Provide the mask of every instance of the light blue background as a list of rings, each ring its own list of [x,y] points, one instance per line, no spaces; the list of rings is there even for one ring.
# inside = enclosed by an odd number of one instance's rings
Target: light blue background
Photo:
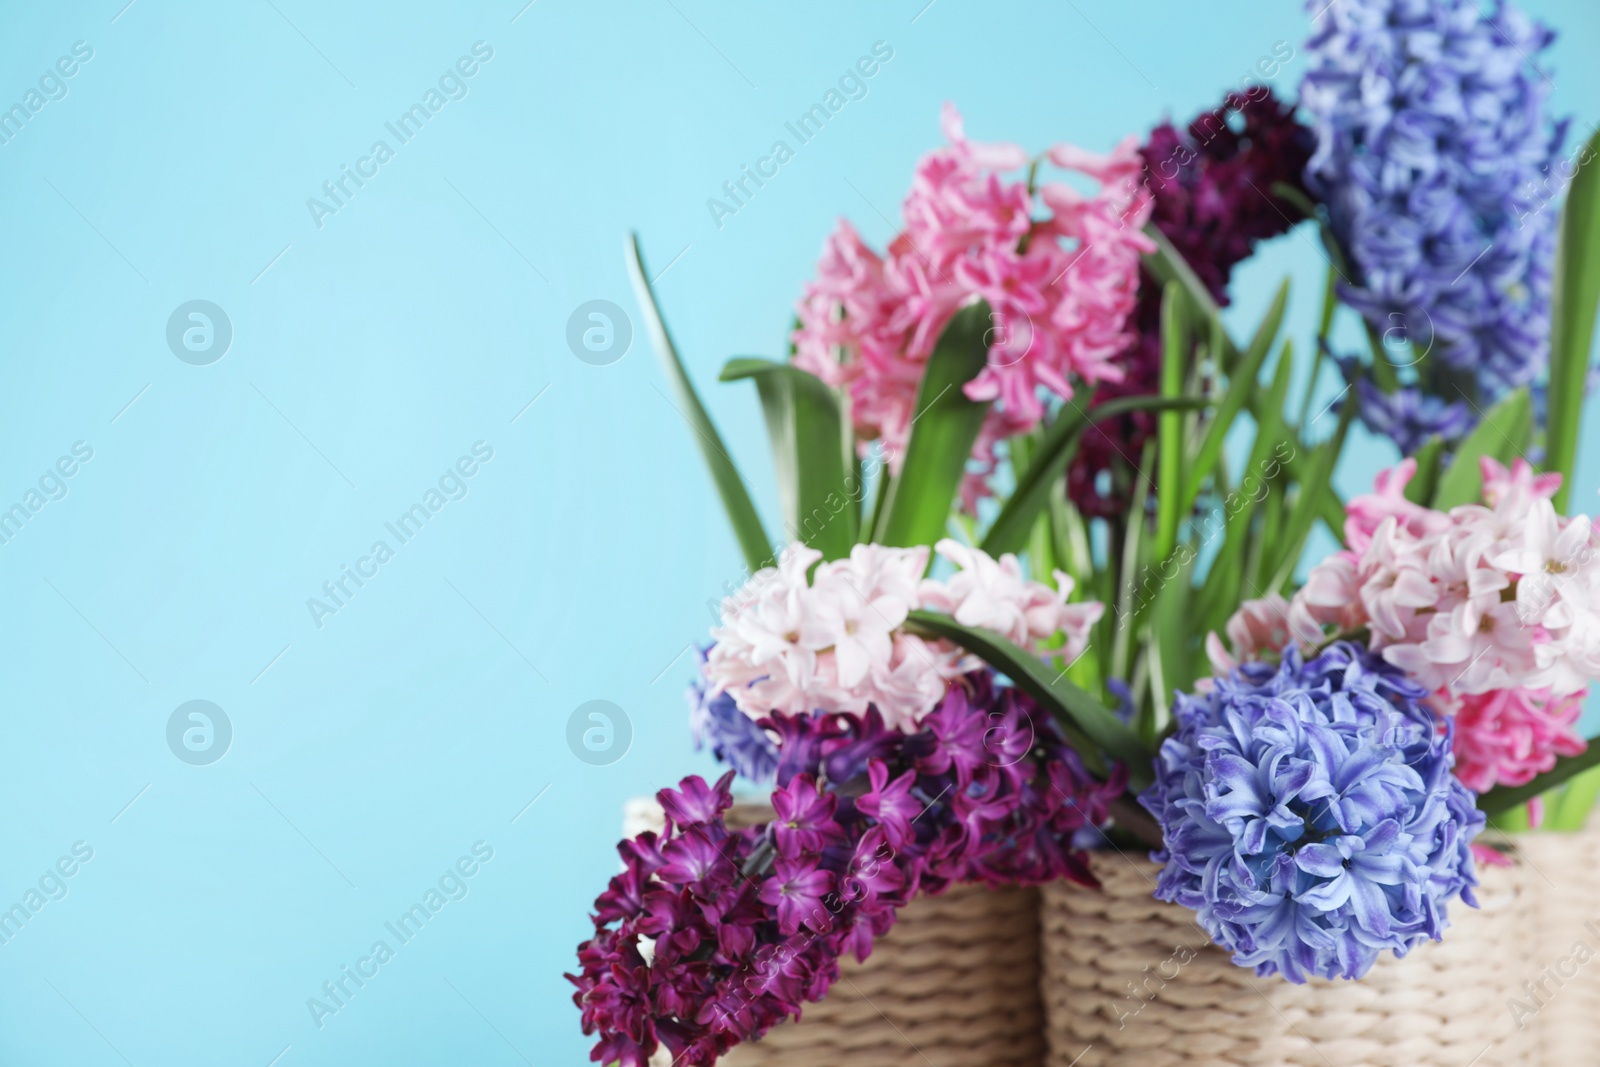
[[[1288,2],[818,3],[765,6],[674,0],[389,4],[106,2],[8,7],[0,27],[0,102],[10,103],[80,39],[95,55],[0,154],[4,233],[0,308],[0,506],[9,506],[80,439],[95,455],[0,553],[5,760],[0,780],[0,907],[9,906],[80,839],[95,855],[0,953],[0,1062],[9,1065],[578,1063],[587,1056],[566,982],[592,899],[612,872],[621,802],[710,765],[689,747],[681,695],[708,608],[741,566],[699,457],[642,337],[611,367],[580,363],[564,343],[567,317],[582,301],[610,298],[635,313],[620,254],[624,232],[638,228],[687,359],[768,517],[776,496],[750,387],[712,384],[727,355],[780,353],[790,308],[835,217],[845,213],[881,245],[919,154],[937,144],[939,103],[958,101],[974,136],[1041,147],[1066,138],[1093,149],[1212,104],[1280,39],[1301,47],[1307,16]],[[894,48],[893,61],[737,215],[716,228],[704,204],[879,40]],[[493,446],[494,460],[320,630],[305,605],[478,440]],[[319,230],[305,204],[480,39],[495,53],[454,101]],[[478,840],[495,858],[321,1030],[305,1002],[358,957]],[[1590,0],[1540,0],[1528,5],[1565,33],[1548,62],[1560,109],[1600,119],[1600,13]],[[1257,316],[1276,277],[1294,271],[1293,330],[1308,339],[1323,265],[1309,241],[1289,236],[1240,273],[1239,321]],[[163,336],[172,309],[197,297],[225,307],[236,333],[225,359],[201,368],[175,359]],[[611,767],[580,763],[564,741],[568,715],[595,697],[616,701],[632,719],[633,749]],[[225,759],[199,768],[176,760],[164,740],[168,715],[197,697],[223,706],[236,733]],[[1340,479],[1351,492],[1391,453],[1358,441]],[[1582,506],[1593,507],[1599,419],[1585,434]],[[1291,94],[1305,63],[1298,54],[1278,82]]]

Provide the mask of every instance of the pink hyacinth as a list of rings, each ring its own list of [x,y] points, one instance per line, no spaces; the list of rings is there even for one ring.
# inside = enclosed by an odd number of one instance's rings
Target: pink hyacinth
[[[1434,700],[1441,710],[1455,715],[1455,775],[1469,788],[1480,793],[1497,785],[1518,786],[1553,768],[1559,756],[1575,756],[1586,750],[1586,743],[1574,730],[1587,689],[1553,698],[1548,690],[1519,688],[1450,698],[1447,694]]]
[[[965,387],[970,399],[994,402],[974,452],[982,472],[993,468],[995,442],[1035,427],[1046,413],[1045,396],[1071,398],[1076,385],[1121,380],[1118,359],[1134,340],[1127,323],[1136,301],[1140,256],[1154,248],[1142,231],[1153,204],[1140,179],[1142,161],[1131,137],[1104,157],[1059,144],[1047,154],[1052,165],[1100,181],[1100,191],[1087,197],[1065,184],[1047,184],[1034,191],[1025,180],[1001,177],[1028,165],[1028,155],[1018,146],[967,141],[959,114],[947,103],[941,121],[949,145],[922,158],[903,206],[904,228],[879,256],[845,220],[827,240],[816,273],[798,306],[794,363],[850,395],[853,422],[863,450],[881,440],[892,468],[897,471],[909,433],[922,373],[941,332],[957,309],[977,297],[988,301],[992,314],[987,366]],[[970,479],[963,492],[969,504],[983,488]]]
[[[1353,498],[1347,505],[1344,530],[1347,549],[1358,555],[1366,550],[1384,519],[1393,518],[1406,533],[1419,538],[1448,527],[1449,519],[1446,514],[1407,500],[1403,492],[1417,472],[1416,459],[1406,458],[1393,468],[1380,472],[1375,479],[1374,492]]]
[[[1100,603],[1067,603],[1074,581],[1057,571],[1055,588],[1024,578],[1016,557],[1006,553],[999,560],[946,538],[935,550],[958,569],[948,580],[923,579],[929,560],[929,549],[856,545],[849,558],[820,563],[820,553],[798,544],[786,551],[778,567],[762,569],[722,605],[722,625],[711,630],[715,642],[706,659],[705,674],[711,693],[727,692],[743,713],[757,720],[771,713],[803,714],[818,710],[861,714],[874,705],[890,727],[910,731],[945,695],[948,682],[977,668],[978,661],[947,641],[924,639],[903,629],[909,611],[923,609],[949,614],[965,625],[995,630],[1025,649],[1037,651],[1060,636],[1064,644],[1052,651],[1071,660],[1087,646],[1089,630],[1104,611]]]
[[[1277,655],[1290,642],[1291,630],[1290,604],[1282,596],[1275,594],[1264,598],[1245,600],[1226,624],[1227,647],[1214,631],[1206,637],[1205,650],[1216,675],[1225,677],[1230,674],[1244,661],[1258,660],[1265,654]]]

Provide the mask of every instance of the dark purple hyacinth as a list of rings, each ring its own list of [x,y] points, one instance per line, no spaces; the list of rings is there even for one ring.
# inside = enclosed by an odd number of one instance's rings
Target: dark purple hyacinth
[[[1437,721],[1419,702],[1428,694],[1376,654],[1341,641],[1308,662],[1290,645],[1278,665],[1248,663],[1228,678],[1216,678],[1209,694],[1177,696],[1177,731],[1160,748],[1156,781],[1139,799],[1162,826],[1166,848],[1153,857],[1164,864],[1156,896],[1193,909],[1200,925],[1242,965],[1299,983],[1311,976],[1360,978],[1386,949],[1401,955],[1426,938],[1439,939],[1447,925],[1446,906],[1456,896],[1475,906],[1471,841],[1485,823],[1472,794],[1452,774],[1452,720]]]
[[[1245,94],[1229,94],[1221,107],[1201,114],[1182,132],[1169,123],[1156,127],[1143,149],[1145,180],[1155,199],[1152,221],[1193,268],[1220,307],[1229,304],[1227,289],[1233,268],[1251,255],[1259,242],[1284,233],[1304,217],[1295,206],[1272,191],[1279,182],[1304,193],[1303,172],[1315,144],[1311,131],[1296,122],[1293,108],[1278,100],[1263,86]],[[1088,429],[1067,475],[1070,498],[1087,517],[1125,514],[1132,496],[1133,478],[1145,444],[1155,434],[1155,416],[1138,412]],[[1139,340],[1122,358],[1127,374],[1125,381],[1100,385],[1092,400],[1158,393],[1162,349],[1160,335],[1162,287],[1144,271],[1134,321]]]
[[[917,891],[938,893],[953,883],[1036,884],[1063,878],[1093,884],[1083,857],[1070,843],[1078,831],[1105,822],[1108,805],[1125,787],[1120,767],[1103,784],[1090,778],[1051,720],[1031,699],[979,672],[964,677],[914,735],[886,729],[877,713],[773,718],[765,723],[781,739],[773,822],[737,832],[724,824],[732,772],[710,787],[696,776],[658,794],[669,822],[663,835],[647,832],[618,845],[625,867],[595,903],[595,936],[579,946],[580,973],[572,976],[585,1033],[599,1036],[591,1060],[640,1067],[662,1046],[683,1067],[711,1064],[732,1046],[755,1038],[828,992],[846,951],[863,960]]]
[[[1411,395],[1382,400],[1369,388],[1361,398],[1366,424],[1406,447],[1437,431],[1458,438],[1502,394],[1538,379],[1548,362],[1552,265],[1563,170],[1559,157],[1567,123],[1551,123],[1544,112],[1551,80],[1536,65],[1554,35],[1509,3],[1468,0],[1308,0],[1308,10],[1318,11],[1301,106],[1316,127],[1319,147],[1307,170],[1307,184],[1328,207],[1330,227],[1349,264],[1341,294],[1385,338],[1404,335],[1411,343],[1401,362],[1401,383]],[[1451,405],[1464,404],[1465,420]]]

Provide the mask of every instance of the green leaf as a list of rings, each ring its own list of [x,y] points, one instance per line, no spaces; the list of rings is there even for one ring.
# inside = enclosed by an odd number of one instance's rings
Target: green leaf
[[[947,615],[915,610],[908,615],[908,624],[923,633],[953,641],[1011,679],[1017,687],[1032,696],[1064,723],[1089,740],[1095,748],[1078,753],[1087,762],[1099,762],[1099,754],[1126,764],[1131,790],[1140,791],[1151,783],[1153,752],[1108,709],[1035,656],[992,631],[962,626]]]
[[[1075,507],[1067,499],[1064,480],[1058,480],[1051,486],[1045,517],[1056,565],[1071,577],[1081,599],[1092,599],[1093,563],[1083,522]],[[1101,657],[1086,654],[1068,666],[1069,679],[1090,692],[1102,691],[1104,677],[1101,668]]]
[[[1392,394],[1399,388],[1399,380],[1395,365],[1383,341],[1383,337],[1369,321],[1365,326],[1365,332],[1372,355],[1373,382],[1386,394]]]
[[[1277,362],[1272,384],[1259,419],[1256,435],[1238,488],[1223,501],[1223,510],[1238,506],[1225,517],[1224,541],[1203,584],[1199,600],[1202,620],[1219,614],[1225,617],[1238,604],[1246,573],[1246,562],[1250,557],[1252,521],[1266,494],[1268,464],[1292,467],[1295,451],[1285,458],[1281,447],[1296,448],[1286,433],[1283,412],[1293,366],[1293,344],[1286,340]],[[1250,590],[1249,596],[1262,595]]]
[[[873,501],[870,509],[865,516],[858,535],[863,543],[870,542],[874,531],[878,528],[893,479],[892,473],[885,459],[876,464],[876,480],[873,492]]]
[[[1249,556],[1245,569],[1245,579],[1252,597],[1271,590],[1263,588],[1270,582],[1279,549],[1283,546],[1287,536],[1288,480],[1281,470],[1281,464],[1279,471],[1271,475],[1263,472],[1262,477],[1266,490],[1259,510],[1261,519],[1250,546]]]
[[[1433,499],[1437,491],[1440,477],[1444,446],[1443,438],[1433,434],[1414,455],[1417,466],[1415,475],[1404,490],[1404,497],[1413,503],[1426,505]]]
[[[1587,750],[1577,756],[1559,757],[1554,767],[1524,785],[1516,787],[1499,786],[1479,795],[1477,807],[1489,815],[1494,816],[1524,803],[1592,768],[1600,765],[1600,737],[1589,738]]]
[[[1529,445],[1534,427],[1534,414],[1528,389],[1523,387],[1505,396],[1485,413],[1481,422],[1458,447],[1453,461],[1442,477],[1431,507],[1441,510],[1479,501],[1483,489],[1479,458],[1487,455],[1507,465],[1524,454]]]
[[[700,400],[671,338],[643,264],[637,236],[631,233],[625,247],[627,266],[652,344],[677,398],[676,408],[695,433],[696,440],[723,504],[751,573],[771,563],[773,551],[743,480],[732,461],[715,426]]]
[[[1185,513],[1192,510],[1206,479],[1210,476],[1221,456],[1229,428],[1256,388],[1260,369],[1280,330],[1289,294],[1289,282],[1286,278],[1281,284],[1267,313],[1255,333],[1241,361],[1230,373],[1229,385],[1217,410],[1216,416],[1207,429],[1192,467],[1183,507]]]
[[[1318,218],[1316,203],[1300,189],[1286,182],[1273,182],[1269,187],[1269,191],[1275,196],[1288,202],[1307,219],[1314,219]],[[1293,224],[1303,220],[1294,220]]]
[[[867,493],[865,472],[860,453],[856,446],[852,427],[846,426],[843,430],[845,441],[845,448],[850,460],[850,478],[855,486],[853,511],[856,535],[859,539],[859,533],[862,526]]]
[[[1323,363],[1328,353],[1328,340],[1338,305],[1337,275],[1330,261],[1325,274],[1325,282],[1315,350],[1312,363],[1306,378],[1306,385],[1297,425],[1303,427],[1309,414],[1309,410],[1319,385]]]
[[[1594,807],[1596,797],[1600,795],[1600,768],[1592,768],[1575,776],[1547,798],[1547,813],[1545,825],[1548,830],[1573,832],[1583,829]]]
[[[1218,313],[1217,306],[1188,264],[1154,224],[1146,225],[1145,232],[1157,246],[1156,252],[1145,255],[1143,264],[1157,280],[1164,284],[1171,279],[1179,281],[1198,308],[1214,318]],[[1321,496],[1319,517],[1336,537],[1341,536],[1344,513],[1343,502],[1331,491]],[[1259,423],[1274,414],[1282,416],[1282,408],[1271,406],[1259,384],[1252,380],[1246,404]],[[1225,330],[1218,330],[1222,344],[1221,363],[1228,375],[1237,377],[1237,365],[1243,357]],[[1307,451],[1296,437],[1290,437],[1296,451],[1287,462],[1292,476],[1298,480],[1305,477],[1308,458],[1303,453]],[[1330,260],[1344,274],[1343,257],[1326,224],[1322,222],[1321,229]]]
[[[988,304],[981,301],[960,309],[946,326],[930,356],[919,389],[904,461],[889,490],[874,541],[893,547],[931,545],[941,537],[990,403],[968,400],[963,387],[983,370],[987,357],[991,312]]]
[[[1338,425],[1332,438],[1317,446],[1306,480],[1299,484],[1299,494],[1289,515],[1281,543],[1273,548],[1277,567],[1262,591],[1264,595],[1282,592],[1292,577],[1320,506],[1320,496],[1329,492],[1334,465],[1340,454],[1357,406],[1356,397],[1352,394],[1347,397],[1340,414]]]
[[[1192,603],[1195,593],[1193,578],[1197,555],[1190,553],[1181,558],[1175,557],[1171,562],[1177,565],[1173,574],[1159,576],[1163,583],[1156,594],[1150,620],[1148,657],[1153,673],[1151,687],[1156,716],[1145,739],[1153,743],[1171,719],[1172,693],[1191,691],[1195,677],[1195,666],[1201,638],[1193,626]]]
[[[1563,484],[1553,501],[1557,511],[1564,514],[1571,489],[1597,310],[1600,299],[1600,178],[1592,164],[1600,150],[1600,132],[1596,133],[1579,155],[1579,169],[1570,186],[1562,215],[1553,274],[1549,398],[1545,469],[1564,474]]]
[[[1076,450],[1077,442],[1088,425],[1111,419],[1136,411],[1178,411],[1195,410],[1208,406],[1208,401],[1198,397],[1165,398],[1151,395],[1112,399],[1085,409],[1074,404],[1062,409],[1042,436],[1025,470],[1018,474],[1015,488],[986,534],[980,547],[992,556],[1021,550],[1036,517],[1047,502],[1050,486],[1060,479]]]
[[[1141,477],[1137,479],[1129,509],[1122,523],[1120,558],[1108,558],[1108,570],[1117,580],[1109,675],[1121,679],[1134,680],[1134,651],[1141,618],[1149,603],[1144,596],[1151,576],[1146,564],[1149,556],[1146,517],[1151,484],[1149,479]],[[1139,465],[1139,471],[1147,467],[1156,444],[1147,439]],[[1119,547],[1113,541],[1107,547],[1108,557]],[[1114,539],[1116,526],[1110,530]]]
[[[1221,311],[1207,288],[1168,239],[1153,222],[1145,226],[1144,232],[1156,246],[1157,250],[1144,256],[1142,262],[1154,278],[1163,285],[1173,282],[1179,283],[1201,313],[1211,318],[1219,317]],[[1220,354],[1220,361],[1229,366],[1240,354],[1224,331],[1223,336],[1225,351]]]
[[[836,394],[817,377],[790,364],[752,358],[734,358],[725,365],[719,379],[725,382],[751,379],[757,386],[771,441],[787,535],[820,551],[830,561],[848,555],[857,538],[858,498],[863,490],[856,475],[848,429]]]
[[[1180,501],[1184,485],[1182,434],[1182,420],[1179,413],[1169,410],[1159,415],[1158,432],[1157,530],[1155,544],[1155,557],[1164,560],[1176,546],[1179,523],[1182,515]],[[1165,400],[1177,399],[1183,392],[1184,366],[1189,357],[1191,345],[1182,286],[1175,281],[1165,285],[1161,313],[1162,343],[1163,350],[1160,377],[1161,394]]]

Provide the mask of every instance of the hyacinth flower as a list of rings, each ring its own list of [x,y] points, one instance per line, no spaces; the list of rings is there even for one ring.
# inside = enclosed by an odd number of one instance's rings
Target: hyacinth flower
[[[720,380],[753,383],[761,397],[778,475],[783,537],[772,538],[667,329],[636,239],[629,240],[628,264],[648,334],[717,488],[750,574],[775,565],[778,545],[799,541],[835,561],[858,545],[931,546],[943,536],[953,511],[974,518],[976,501],[1007,483],[989,478],[1003,456],[1018,471],[1018,439],[1037,433],[1055,436],[1047,481],[1057,481],[1088,423],[1139,410],[1190,410],[1195,398],[1148,395],[1114,397],[1088,416],[1077,396],[1123,376],[1143,256],[1158,250],[1145,231],[1153,204],[1134,137],[1101,155],[1061,142],[1032,159],[1016,145],[970,141],[953,106],[941,116],[948,144],[920,159],[903,206],[903,228],[883,249],[873,249],[847,221],[826,241],[816,277],[804,288],[786,360],[739,357],[725,363]],[[1040,512],[1044,498],[1028,498],[1013,508],[1019,526]]]
[[[1034,164],[1018,145],[969,142],[960,115],[947,103],[941,121],[949,144],[920,160],[903,206],[904,228],[881,253],[869,247],[847,220],[828,238],[816,274],[798,305],[793,364],[846,391],[860,449],[880,441],[892,470],[898,471],[909,440],[920,385],[939,336],[958,308],[976,297],[985,301],[992,317],[986,361],[962,389],[970,400],[991,403],[975,451],[985,470],[993,467],[995,441],[1034,429],[1046,414],[1045,397],[1070,400],[1080,387],[1123,378],[1124,353],[1135,339],[1128,322],[1136,300],[1140,256],[1153,249],[1142,230],[1151,212],[1151,198],[1140,176],[1142,163],[1130,137],[1104,156],[1059,143]],[[1033,184],[1040,161],[1099,182],[1099,191],[1087,196],[1064,182]],[[985,490],[980,479],[968,479],[968,499]]]
[[[1411,498],[1419,462],[1410,458],[1378,476],[1373,492],[1352,499],[1347,506],[1344,549],[1318,564],[1292,598],[1259,599],[1244,604],[1227,626],[1230,650],[1214,634],[1208,643],[1214,665],[1223,672],[1244,661],[1268,658],[1291,639],[1308,655],[1331,639],[1357,639],[1423,689],[1427,707],[1455,732],[1455,775],[1474,792],[1526,785],[1589,747],[1575,729],[1583,699],[1600,672],[1600,533],[1587,516],[1558,516],[1551,501],[1562,481],[1561,474],[1537,474],[1520,458],[1509,467],[1486,455],[1478,460],[1481,482],[1478,499],[1441,510],[1448,483],[1428,506]]]
[[[946,538],[935,546],[936,553],[957,568],[947,579],[922,578],[931,561],[928,549],[856,545],[847,558],[823,562],[819,551],[792,544],[777,567],[761,569],[724,602],[702,670],[705,683],[690,700],[697,728],[743,762],[764,761],[759,741],[744,722],[724,721],[727,700],[752,721],[774,712],[804,714],[816,710],[864,714],[870,705],[893,728],[910,731],[943,699],[949,685],[977,667],[980,662],[950,642],[911,633],[906,624],[913,610],[939,611],[966,626],[985,628],[1032,652],[1053,641],[1052,652],[1071,660],[1086,648],[1089,630],[1104,609],[1096,602],[1068,603],[1074,580],[1058,572],[1054,588],[1025,578],[1014,554],[995,558]]]
[[[864,715],[775,715],[761,724],[773,732],[780,756],[771,823],[736,832],[725,825],[732,771],[710,787],[696,776],[658,794],[667,822],[664,834],[647,832],[618,846],[625,867],[595,903],[595,936],[579,947],[579,974],[571,975],[585,1033],[598,1037],[591,1060],[643,1067],[660,1048],[686,1067],[712,1064],[733,1045],[754,1039],[826,994],[846,953],[863,960],[917,892],[939,892],[953,883],[1038,884],[1062,878],[1093,884],[1073,837],[1106,821],[1108,805],[1126,785],[1120,769],[1096,782],[1037,703],[982,671],[963,678],[914,734],[889,729],[873,708]]]
[[[1150,220],[1184,259],[1218,307],[1229,306],[1228,286],[1234,267],[1251,256],[1260,242],[1283,234],[1304,217],[1300,208],[1277,190],[1284,185],[1304,196],[1303,173],[1315,144],[1311,131],[1296,120],[1293,107],[1277,99],[1265,86],[1227,95],[1220,107],[1203,112],[1181,130],[1166,122],[1154,129],[1140,151],[1144,181],[1155,202]],[[1147,412],[1137,412],[1090,427],[1068,472],[1068,496],[1084,516],[1120,515],[1128,511],[1135,468],[1156,429],[1156,417]],[[1147,269],[1142,274],[1133,322],[1138,338],[1123,359],[1124,377],[1097,385],[1092,401],[1160,392],[1162,289]]]
[[[710,746],[713,757],[731,768],[742,778],[757,783],[770,781],[777,768],[778,756],[776,744],[759,725],[757,721],[740,710],[729,692],[711,692],[703,679],[706,657],[705,650],[696,648],[696,652],[700,665],[701,678],[692,683],[686,694],[689,707],[691,737],[697,749]]]
[[[1373,382],[1361,387],[1362,418],[1410,454],[1432,434],[1451,442],[1466,433],[1498,398],[1539,378],[1549,361],[1552,266],[1558,217],[1548,204],[1560,191],[1560,154],[1567,124],[1545,117],[1550,81],[1537,64],[1554,35],[1508,2],[1479,5],[1472,0],[1353,0],[1328,6],[1315,0],[1306,6],[1317,13],[1300,105],[1317,130],[1317,150],[1306,171],[1307,184],[1322,204],[1345,271],[1340,296],[1363,314],[1374,342]]]
[[[1213,680],[1208,692],[1177,699],[1177,731],[1162,744],[1156,781],[1139,799],[1161,824],[1166,846],[1153,857],[1163,865],[1156,896],[1194,909],[1199,925],[1241,965],[1300,984],[1311,977],[1357,979],[1366,973],[1384,950],[1402,955],[1424,940],[1442,938],[1449,903],[1457,897],[1475,906],[1472,840],[1485,824],[1472,793],[1452,774],[1451,736],[1420,703],[1428,693],[1373,652],[1339,641],[1308,660],[1290,643],[1277,664],[1254,662]]]

